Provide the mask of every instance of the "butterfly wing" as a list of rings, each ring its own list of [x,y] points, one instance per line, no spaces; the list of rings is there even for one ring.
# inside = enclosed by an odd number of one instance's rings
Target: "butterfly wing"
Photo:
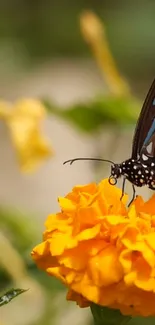
[[[153,149],[155,152],[155,139],[154,135],[155,131],[155,78],[150,88],[143,105],[142,108],[137,124],[133,141],[132,154],[132,159],[137,159],[140,155],[142,158],[142,154],[153,154]],[[147,146],[150,151],[151,149],[150,153],[146,150]],[[151,142],[152,146],[151,144],[150,147],[148,147]],[[150,150],[151,145],[152,147]]]
[[[146,141],[142,147],[140,154],[140,160],[143,165],[151,166],[155,166],[155,119],[152,124],[152,131],[154,126],[154,130],[153,133],[148,140],[149,141]]]

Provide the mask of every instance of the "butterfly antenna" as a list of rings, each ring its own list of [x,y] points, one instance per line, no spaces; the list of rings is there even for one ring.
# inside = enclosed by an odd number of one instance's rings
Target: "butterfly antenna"
[[[69,163],[71,165],[76,161],[82,161],[82,160],[86,161],[90,160],[88,161],[97,161],[104,162],[108,162],[114,165],[114,162],[113,161],[100,158],[73,158],[75,159],[70,159],[64,162],[63,165]]]

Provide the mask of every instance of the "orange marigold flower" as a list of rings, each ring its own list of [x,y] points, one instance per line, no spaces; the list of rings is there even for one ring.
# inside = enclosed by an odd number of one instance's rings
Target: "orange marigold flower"
[[[120,202],[121,190],[109,184],[108,180],[104,180],[97,184],[95,183],[83,186],[77,186],[64,198],[59,198],[60,212],[56,214],[49,215],[46,222],[46,230],[43,236],[43,242],[35,247],[32,252],[32,256],[38,266],[49,274],[58,278],[69,288],[67,299],[75,301],[81,307],[86,307],[92,302],[102,306],[106,306],[110,308],[119,309],[123,314],[130,315],[139,315],[144,316],[155,315],[155,195],[145,203],[141,197],[136,198],[129,208],[126,207],[127,198],[126,194]]]

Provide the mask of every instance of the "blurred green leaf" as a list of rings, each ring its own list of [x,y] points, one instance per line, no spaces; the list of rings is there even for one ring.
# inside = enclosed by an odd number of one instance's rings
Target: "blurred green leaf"
[[[28,289],[27,290],[16,288],[18,289],[12,289],[8,291],[3,295],[0,298],[0,307],[6,304],[7,304],[13,299],[19,295],[27,291]]]
[[[123,316],[120,312],[119,310],[113,310],[106,307],[102,307],[98,305],[94,304],[91,305],[91,309],[93,316],[95,325],[106,325],[123,324],[123,325],[127,323],[127,324],[132,325],[154,325],[155,323],[155,317],[139,317]]]
[[[153,317],[134,317],[129,323],[129,325],[154,325],[155,323],[155,318]]]
[[[131,124],[135,123],[139,115],[139,111],[141,107],[141,106],[139,102],[136,98],[132,97],[114,97],[107,96],[109,97],[101,97],[96,99],[94,110],[96,106],[98,111],[102,112],[102,118],[104,119],[103,123],[117,123],[118,125]]]
[[[52,103],[47,100],[42,100],[47,109],[49,113],[53,114],[67,121],[72,123],[81,130],[87,132],[92,132],[96,131],[102,127],[106,125],[111,125],[124,127],[127,125],[133,125],[136,121],[138,117],[140,105],[138,101],[133,97],[126,97],[122,98],[106,96],[101,96],[88,103],[82,103],[76,104],[67,108],[63,108],[57,107]]]
[[[47,100],[43,100],[43,102],[47,109],[49,113],[53,114],[67,121],[72,123],[83,131],[89,132],[94,131],[100,126],[101,126],[102,122],[101,117],[102,119],[102,113],[96,110],[96,111],[86,103],[77,104],[66,109],[62,109],[58,107],[55,106],[48,101]]]
[[[128,323],[131,318],[132,317],[128,316],[122,315],[120,311],[119,310],[111,309],[107,307],[103,307],[93,303],[91,305],[91,309],[93,316],[95,325],[124,325]]]

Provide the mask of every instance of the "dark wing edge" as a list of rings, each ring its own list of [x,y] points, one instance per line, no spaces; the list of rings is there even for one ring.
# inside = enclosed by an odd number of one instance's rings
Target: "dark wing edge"
[[[142,146],[147,135],[149,129],[155,116],[155,104],[153,110],[151,110],[151,107],[153,107],[153,101],[155,98],[155,79],[154,79],[150,88],[147,95],[142,107],[139,118],[138,119],[134,135],[133,140],[132,153],[132,157],[133,159],[137,159],[137,157],[140,153]]]

